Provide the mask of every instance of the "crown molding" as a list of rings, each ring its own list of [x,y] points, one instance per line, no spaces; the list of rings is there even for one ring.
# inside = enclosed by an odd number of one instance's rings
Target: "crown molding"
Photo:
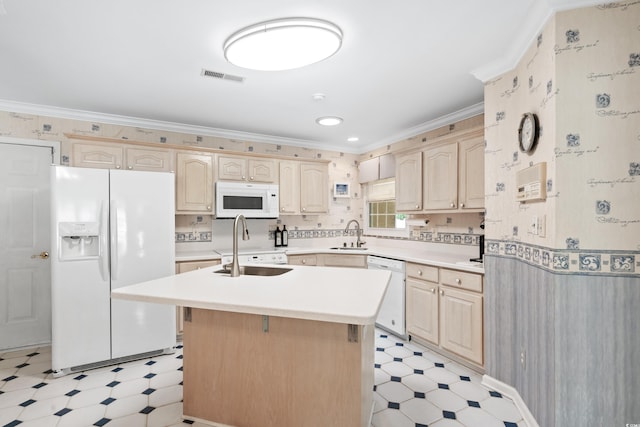
[[[355,154],[362,154],[373,149],[399,141],[403,139],[483,113],[484,104],[480,103],[427,122],[402,132],[364,146],[358,146],[348,147],[318,142],[260,134],[162,121],[125,116],[70,109],[4,100],[0,100],[0,110],[26,114],[116,125],[199,135],[272,144],[294,146],[315,150],[324,150]]]
[[[200,136],[208,136],[247,141],[281,145],[298,146],[311,149],[318,149],[318,142],[308,141],[290,138],[216,128],[194,125],[117,115],[70,109],[64,108],[4,100],[0,100],[0,110],[19,113],[91,122],[149,129],[180,133],[194,134]]]
[[[611,0],[587,0],[583,1],[579,0],[567,1],[548,0],[544,1],[534,1],[527,14],[527,18],[520,27],[518,34],[514,39],[509,49],[505,50],[505,55],[495,60],[477,68],[471,71],[472,75],[482,82],[485,83],[503,74],[516,68],[518,64],[552,17],[557,13],[562,11],[599,5],[614,2]]]
[[[426,132],[470,118],[484,113],[484,103],[481,102],[438,118],[407,129],[401,132],[367,145],[361,146],[360,155],[376,149],[420,134]]]

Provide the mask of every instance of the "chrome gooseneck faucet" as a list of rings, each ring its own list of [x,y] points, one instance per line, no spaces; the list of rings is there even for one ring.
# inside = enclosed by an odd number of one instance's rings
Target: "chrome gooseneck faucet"
[[[355,223],[356,227],[356,236],[357,234],[356,247],[358,248],[362,247],[366,242],[361,242],[361,237],[362,229],[361,229],[358,221],[354,219],[351,219],[347,224],[345,228],[345,233],[349,231],[349,226],[353,223]]]
[[[230,277],[236,277],[240,276],[240,268],[238,260],[238,240],[237,235],[238,227],[238,223],[242,221],[242,240],[249,240],[249,233],[248,231],[245,217],[240,214],[235,217],[233,228],[233,255],[232,262],[230,266]]]

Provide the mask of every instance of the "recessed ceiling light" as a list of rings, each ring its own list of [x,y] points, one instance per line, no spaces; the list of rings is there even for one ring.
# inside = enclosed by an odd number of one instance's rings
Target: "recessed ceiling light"
[[[342,41],[342,32],[339,27],[327,21],[310,18],[285,18],[255,24],[240,30],[230,36],[225,42],[223,48],[225,58],[231,63],[240,67],[265,71],[275,71],[299,68],[321,61],[333,55],[340,49]]]
[[[350,137],[346,140],[349,142],[355,142],[359,141],[359,138],[357,137]]]
[[[319,125],[326,126],[334,126],[342,123],[343,119],[339,117],[333,116],[328,116],[324,117],[317,118],[316,121]]]
[[[323,101],[326,97],[326,95],[322,93],[316,93],[312,95],[313,100],[316,101]]]

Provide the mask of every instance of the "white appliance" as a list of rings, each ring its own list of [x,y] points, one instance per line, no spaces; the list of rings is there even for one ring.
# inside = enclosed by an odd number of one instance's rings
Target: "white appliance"
[[[284,249],[272,249],[250,248],[239,249],[238,256],[238,261],[240,265],[251,264],[281,264],[279,265],[287,264],[287,257]],[[216,250],[221,256],[221,263],[224,265],[232,263],[232,249],[226,248]]]
[[[259,184],[235,182],[226,182],[218,181],[216,184],[216,218],[234,218],[241,213],[247,218],[277,218],[279,214],[279,186],[272,184]]]
[[[131,359],[172,352],[176,343],[175,306],[117,300],[109,298],[111,290],[125,286],[174,274],[175,262],[174,175],[169,173],[80,168],[51,166],[51,208],[52,330],[52,368],[56,376]]]
[[[391,278],[376,321],[376,325],[404,339],[407,339],[405,323],[405,262],[403,261],[369,255],[367,258],[368,268],[384,270],[391,272]]]

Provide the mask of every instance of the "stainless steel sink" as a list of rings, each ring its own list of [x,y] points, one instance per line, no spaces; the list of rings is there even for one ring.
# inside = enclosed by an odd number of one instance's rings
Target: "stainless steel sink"
[[[334,250],[366,250],[369,248],[361,247],[360,248],[354,247],[332,247],[329,249]]]
[[[265,276],[276,276],[281,275],[288,272],[292,270],[291,268],[279,267],[255,266],[240,266],[240,275]],[[216,270],[215,273],[226,274],[230,274],[231,270],[226,267],[220,270]]]

